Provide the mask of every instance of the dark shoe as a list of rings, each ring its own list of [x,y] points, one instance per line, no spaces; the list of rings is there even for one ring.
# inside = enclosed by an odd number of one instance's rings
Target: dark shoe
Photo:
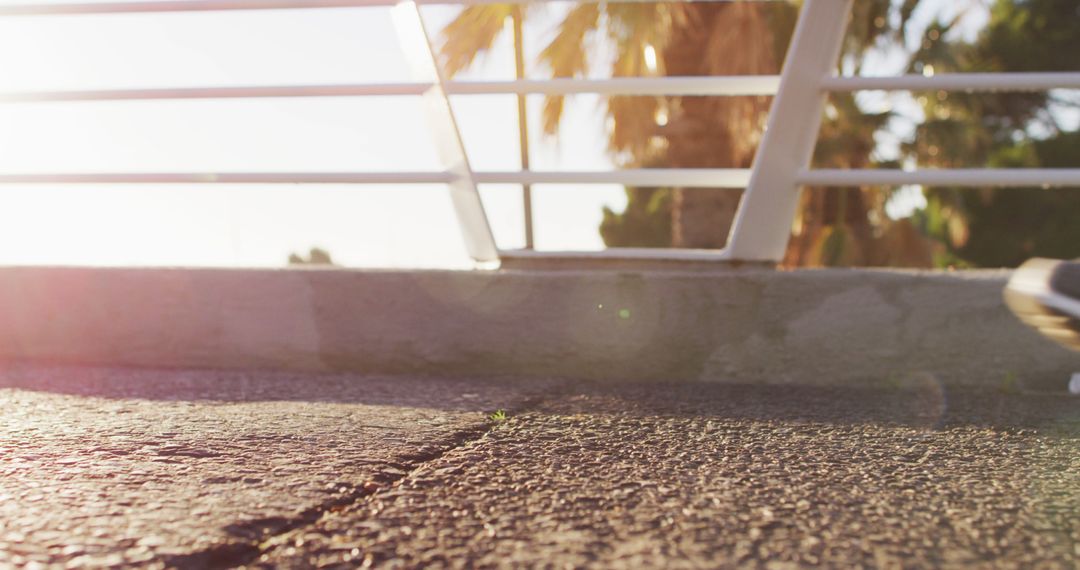
[[[1035,258],[1026,262],[1014,272],[1005,289],[1004,295],[1006,304],[1022,321],[1036,329],[1045,336],[1073,350],[1080,350],[1080,262]]]

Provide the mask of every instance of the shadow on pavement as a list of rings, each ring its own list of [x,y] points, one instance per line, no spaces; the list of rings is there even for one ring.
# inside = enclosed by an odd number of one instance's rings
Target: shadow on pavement
[[[1027,393],[947,387],[928,374],[870,387],[680,383],[603,383],[556,380],[419,378],[263,371],[170,370],[0,364],[0,387],[94,398],[235,403],[240,402],[293,401],[416,407],[449,411],[475,411],[502,406],[528,395],[545,402],[550,413],[626,414],[648,416],[738,418],[769,421],[912,426],[933,429],[967,425],[1003,428],[1060,428],[1058,436],[1080,431],[1080,399],[1061,393]]]
[[[121,400],[184,401],[206,403],[233,403],[287,401],[332,403],[421,408],[444,411],[489,411],[509,405],[532,392],[548,391],[555,382],[535,382],[528,385],[495,380],[445,379],[406,377],[365,376],[358,374],[305,373],[290,372],[149,369],[9,364],[0,363],[0,390],[6,388],[66,395]]]

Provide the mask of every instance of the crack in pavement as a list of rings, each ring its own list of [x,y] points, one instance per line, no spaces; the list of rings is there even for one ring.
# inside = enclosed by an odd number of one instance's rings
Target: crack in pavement
[[[313,520],[339,505],[363,500],[365,482],[381,485],[406,475],[414,465],[480,434],[489,425],[483,415],[499,408],[519,409],[529,396],[546,396],[562,379],[536,379],[526,384],[485,379],[372,377],[348,374],[304,375],[269,372],[173,371],[107,368],[26,366],[0,370],[0,488],[0,566],[71,566],[221,567],[253,557],[262,541]]]
[[[406,478],[426,464],[481,439],[502,423],[489,421],[454,433],[436,444],[439,448],[430,452],[405,455],[397,462],[384,464],[393,472],[379,472],[369,480],[349,488],[339,489],[340,494],[329,500],[308,508],[292,517],[270,517],[243,521],[229,525],[226,529],[232,535],[243,537],[244,540],[221,543],[196,551],[163,557],[162,561],[170,568],[222,569],[243,566],[256,562],[262,555],[288,543],[295,532],[309,527],[326,517],[362,501]],[[548,397],[530,396],[523,399],[519,405],[511,409],[512,414],[526,413],[540,406],[553,395]],[[561,392],[561,387],[556,387],[555,392]]]
[[[687,567],[935,567],[939,566],[1074,567],[1080,536],[1075,498],[1079,471],[1076,402],[1050,396],[1020,396],[970,391],[861,391],[784,386],[577,386],[573,393],[517,416],[481,438],[421,467],[393,486],[298,533],[252,566],[289,568],[377,566],[390,568],[445,567],[575,567],[618,568]]]

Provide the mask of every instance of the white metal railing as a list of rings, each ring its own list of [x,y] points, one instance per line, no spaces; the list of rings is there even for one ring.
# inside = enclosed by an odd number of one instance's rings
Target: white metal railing
[[[779,76],[733,76],[729,77],[680,77],[485,81],[449,81],[442,87],[448,95],[533,94],[556,95],[587,94],[657,96],[705,96],[772,95],[776,93],[780,80]],[[252,98],[403,96],[420,96],[433,87],[433,83],[411,82],[410,83],[218,87],[161,88],[155,89],[33,91],[0,93],[0,102],[8,103],[83,101],[211,99]]]
[[[930,91],[935,90],[981,92],[1006,91],[1043,91],[1053,89],[1080,89],[1080,73],[1066,72],[1016,72],[1014,73],[973,73],[930,75],[905,75],[890,77],[826,77],[821,81],[822,88],[828,91],[893,90]]]
[[[0,174],[0,184],[378,184],[382,185],[405,184],[450,184],[460,178],[451,172],[429,171],[395,171],[391,172],[299,172],[281,173],[251,172],[197,173],[193,172],[175,173],[74,173],[52,174]],[[629,169],[610,171],[472,171],[472,179],[478,184],[615,184],[649,186],[671,186],[709,188],[745,188],[750,178],[750,169]]]
[[[392,7],[399,4],[401,0],[163,0],[155,1],[64,3],[16,3],[0,5],[0,16],[33,16],[142,13],[266,10],[343,8]],[[568,0],[412,0],[416,5],[465,5],[545,3],[564,2]],[[580,3],[598,3],[612,0],[570,0]],[[624,2],[652,2],[656,0],[614,0]],[[684,1],[729,1],[725,0],[679,0]]]
[[[833,75],[836,66],[853,0],[805,0],[786,59],[780,85],[770,113],[767,129],[755,158],[751,179],[739,207],[723,257],[728,259],[774,261],[783,257],[798,204],[798,189],[804,184],[855,186],[880,184],[1021,185],[1080,185],[1080,169],[999,170],[995,169],[946,169],[903,171],[875,170],[808,170],[814,148],[827,95],[831,91],[878,90],[957,90],[972,91],[1017,90],[1025,91],[1080,86],[1080,73],[1052,73],[1018,74],[1000,73],[886,77],[837,77]]]
[[[508,253],[497,250],[476,184],[609,184],[746,189],[725,251],[623,250],[573,256],[658,257],[673,259],[775,261],[783,256],[796,210],[800,185],[859,186],[863,185],[1080,186],[1080,169],[808,170],[827,92],[872,90],[1029,91],[1061,88],[1080,89],[1080,73],[991,73],[885,77],[838,77],[833,75],[853,0],[805,0],[781,76],[611,78],[495,81],[448,81],[439,68],[418,5],[456,5],[561,1],[558,0],[163,0],[145,2],[0,4],[0,17],[291,9],[394,7],[395,26],[416,81],[407,83],[323,85],[291,85],[15,92],[0,93],[0,103],[30,103],[144,100],[313,97],[421,96],[444,170],[435,172],[411,172],[33,173],[0,175],[0,184],[446,184],[470,255],[479,262],[491,262]],[[628,169],[602,172],[474,171],[468,163],[448,95],[529,94],[567,95],[581,93],[609,95],[707,96],[775,95],[767,128],[752,169]]]
[[[971,168],[967,169],[929,169],[917,170],[857,169],[852,170],[828,169],[804,170],[797,177],[798,183],[806,185],[829,186],[897,185],[992,186],[1007,187],[1012,186],[1049,187],[1072,186],[1080,185],[1080,169],[1009,168]]]

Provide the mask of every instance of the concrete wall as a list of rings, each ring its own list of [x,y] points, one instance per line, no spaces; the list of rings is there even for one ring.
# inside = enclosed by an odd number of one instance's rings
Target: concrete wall
[[[720,272],[627,271],[469,272],[421,271],[0,268],[0,359],[144,366],[332,370],[460,376],[573,377],[594,379],[793,383],[899,383],[915,374],[953,384],[998,385],[1010,373],[1029,385],[1064,382],[1073,370],[1080,370],[1080,358],[1030,332],[1007,312],[1000,299],[1007,272],[920,272],[845,270],[776,271],[749,269]]]

